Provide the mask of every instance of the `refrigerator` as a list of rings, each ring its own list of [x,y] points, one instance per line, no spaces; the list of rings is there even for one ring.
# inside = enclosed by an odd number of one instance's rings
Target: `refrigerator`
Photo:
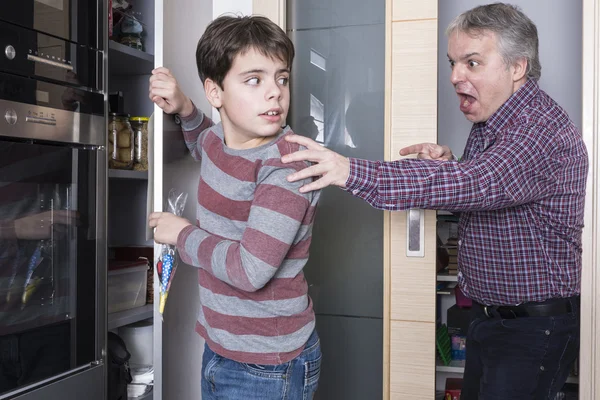
[[[382,161],[384,153],[385,0],[288,0],[286,29],[297,50],[291,74],[291,102],[288,122],[296,133],[307,136],[345,156]],[[383,389],[383,252],[384,214],[339,188],[332,187],[324,189],[318,206],[308,264],[304,269],[317,319],[317,329],[321,339],[323,358],[317,399],[382,399]]]

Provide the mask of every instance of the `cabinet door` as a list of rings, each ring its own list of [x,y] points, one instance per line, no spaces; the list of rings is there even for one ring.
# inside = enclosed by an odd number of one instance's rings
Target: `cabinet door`
[[[384,330],[384,355],[389,358],[384,361],[388,376],[385,393],[389,398],[434,399],[435,383],[435,300],[436,215],[434,211],[422,211],[424,232],[421,245],[422,255],[411,256],[407,244],[407,212],[388,213],[389,259],[385,281],[386,292],[384,304],[388,307]],[[412,144],[437,141],[437,0],[392,0],[387,3],[386,70],[389,92],[386,105],[387,137],[387,160],[399,159],[399,149]]]

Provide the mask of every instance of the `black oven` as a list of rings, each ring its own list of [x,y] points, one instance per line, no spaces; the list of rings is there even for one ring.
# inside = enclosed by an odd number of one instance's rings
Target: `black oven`
[[[104,393],[104,361],[106,314],[105,297],[106,275],[106,128],[104,84],[101,73],[101,53],[89,45],[91,36],[81,27],[86,24],[85,19],[60,34],[44,29],[53,36],[41,34],[36,12],[33,22],[22,22],[14,8],[32,6],[34,10],[44,10],[65,23],[81,12],[82,1],[66,0],[15,1],[0,14],[0,18],[12,22],[0,21],[1,60],[0,65],[0,398],[34,399],[51,398],[56,393],[61,398],[101,399]],[[72,43],[74,39],[85,41],[86,45]]]
[[[6,72],[41,80],[96,91],[102,90],[102,52],[95,49],[58,38],[0,20],[0,71]]]
[[[98,28],[103,26],[103,1],[95,0],[5,0],[0,8],[0,19],[23,27],[96,49],[103,49],[103,36]]]

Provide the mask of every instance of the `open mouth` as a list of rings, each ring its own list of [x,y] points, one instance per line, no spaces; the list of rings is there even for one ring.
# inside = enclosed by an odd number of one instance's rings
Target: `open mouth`
[[[263,115],[272,116],[276,116],[280,114],[279,111],[268,111],[264,113],[263,114]]]
[[[463,93],[458,93],[459,98],[460,100],[460,104],[461,108],[467,108],[475,102],[476,100],[474,97]]]

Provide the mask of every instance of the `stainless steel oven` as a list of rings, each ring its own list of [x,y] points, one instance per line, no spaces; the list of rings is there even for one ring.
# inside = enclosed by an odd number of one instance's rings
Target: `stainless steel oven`
[[[48,31],[53,37],[34,30],[38,16],[35,11],[33,23],[20,21],[14,10],[9,14],[0,11],[0,39],[1,43],[0,64],[0,399],[13,398],[22,400],[59,398],[95,400],[103,399],[105,391],[104,355],[106,318],[105,300],[106,272],[106,144],[105,100],[101,70],[102,53],[92,47],[95,39],[80,26],[87,24],[85,19],[61,34]],[[65,16],[64,22],[73,21],[73,13],[81,15],[84,2],[71,0],[14,1],[16,8],[28,6]],[[53,57],[40,56],[39,43],[55,43]],[[83,43],[72,43],[75,38]]]

